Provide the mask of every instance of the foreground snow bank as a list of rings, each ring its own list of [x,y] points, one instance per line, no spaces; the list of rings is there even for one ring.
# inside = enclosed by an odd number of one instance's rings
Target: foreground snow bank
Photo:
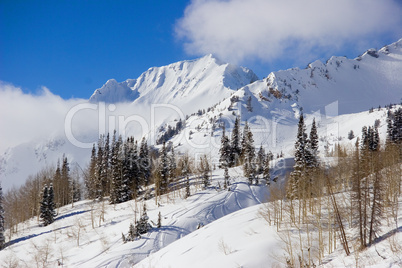
[[[200,267],[272,267],[279,264],[277,256],[281,256],[281,250],[280,241],[274,227],[270,227],[264,219],[258,215],[262,205],[256,205],[238,211],[221,218],[182,238],[157,252],[152,254],[137,265],[135,267]]]

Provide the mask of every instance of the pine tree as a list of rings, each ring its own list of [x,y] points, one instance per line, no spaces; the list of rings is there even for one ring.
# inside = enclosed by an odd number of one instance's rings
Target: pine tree
[[[220,162],[220,167],[223,168],[230,165],[231,159],[231,148],[229,139],[225,134],[225,128],[223,128],[223,132],[221,140],[220,155],[219,164]]]
[[[140,150],[139,155],[139,170],[141,179],[141,183],[145,186],[149,185],[151,170],[151,162],[149,156],[149,152],[147,143],[145,138],[143,138],[141,142]]]
[[[241,151],[240,143],[241,139],[240,134],[240,118],[238,117],[236,117],[234,125],[231,136],[231,142],[230,165],[228,166],[232,167],[238,165],[240,159]]]
[[[110,143],[109,132],[105,138],[103,135],[104,141],[103,157],[102,161],[103,160],[101,164],[102,165],[101,170],[101,174],[100,179],[101,177],[101,183],[102,191],[106,196],[108,192],[109,194],[110,188],[110,183],[109,179],[110,175],[109,173],[110,169]]]
[[[310,133],[309,138],[307,141],[306,160],[306,164],[308,168],[313,169],[317,168],[319,166],[318,155],[318,142],[319,144],[318,137],[317,128],[316,126],[315,119],[314,117]]]
[[[5,212],[3,206],[3,193],[1,183],[0,184],[0,250],[2,250],[5,246],[5,238],[4,234],[5,228],[5,216],[4,218]]]
[[[158,195],[163,194],[168,192],[168,187],[169,167],[169,162],[166,145],[164,141],[160,152],[159,163],[159,171],[158,169],[159,175],[159,184],[157,188],[157,193]]]
[[[169,157],[169,175],[170,181],[174,181],[176,178],[176,172],[177,170],[176,159],[173,145],[171,148],[171,151]]]
[[[139,236],[146,233],[151,229],[151,225],[148,223],[149,217],[147,216],[147,212],[146,205],[144,202],[143,210],[142,214],[139,220],[137,221],[136,226],[136,235]]]
[[[121,194],[123,175],[123,162],[124,158],[123,151],[122,138],[120,135],[118,139],[114,144],[114,145],[112,149],[111,164],[111,168],[112,174],[111,173],[110,196],[110,202],[113,204],[120,203],[121,201]]]
[[[42,197],[42,201],[40,203],[40,217],[44,226],[48,225],[47,215],[47,211],[48,205],[47,206],[48,198],[48,189],[47,185],[44,185]]]
[[[103,169],[104,154],[103,151],[103,139],[101,135],[100,138],[98,140],[98,148],[96,160],[97,160],[96,165],[96,182],[97,198],[102,198],[108,194],[104,192],[103,189],[102,183],[104,174]]]
[[[54,222],[55,212],[54,207],[55,209],[54,200],[54,196],[53,187],[51,183],[50,187],[47,187],[47,185],[44,186],[42,200],[40,204],[40,217],[44,226],[46,226]]]
[[[307,139],[306,128],[304,122],[304,117],[302,113],[299,119],[297,136],[295,144],[295,153],[294,162],[295,160],[294,169],[290,175],[288,187],[288,195],[290,198],[294,198],[298,195],[296,194],[301,191],[300,187],[302,186],[302,181],[305,177],[306,167],[306,151]]]
[[[230,184],[229,180],[230,178],[228,170],[228,168],[226,165],[224,168],[224,189],[227,189],[228,188]]]
[[[267,184],[270,180],[270,169],[269,165],[272,155],[273,154],[269,152],[268,154],[264,156],[263,165],[263,178],[266,180]]]
[[[129,241],[134,241],[136,239],[137,235],[136,229],[134,225],[135,224],[130,223],[129,228],[129,230],[127,238],[124,240]]]
[[[248,178],[250,183],[251,185],[255,177],[255,164],[254,160],[255,156],[255,149],[253,144],[254,140],[253,139],[253,135],[250,129],[249,128],[247,121],[246,120],[243,133],[243,137],[241,145],[242,145],[241,155],[243,163],[243,166],[244,176]]]
[[[91,153],[91,157],[89,165],[87,174],[85,176],[84,181],[88,196],[89,199],[95,199],[96,197],[97,190],[96,189],[96,161],[97,163],[96,155],[96,151],[95,144],[93,144],[93,147]]]
[[[119,157],[121,164],[121,183],[117,190],[117,203],[125,202],[131,199],[133,189],[135,192],[135,187],[136,186],[132,187],[133,177],[132,171],[134,148],[133,139],[127,138],[126,142],[123,145],[119,151]]]
[[[206,155],[203,155],[200,160],[200,169],[203,175],[203,184],[205,188],[209,186],[210,184],[209,172],[211,171],[209,162]]]
[[[264,164],[266,156],[264,148],[263,149],[262,145],[261,145],[258,151],[256,161],[256,171],[257,175],[263,174],[264,170]]]
[[[190,180],[188,176],[186,178],[186,193],[185,198],[187,198],[191,196],[190,187]]]
[[[47,208],[48,220],[49,224],[53,223],[55,219],[54,219],[56,215],[55,209],[54,196],[54,192],[53,185],[51,182],[50,185],[48,189],[48,195]]]
[[[55,201],[58,207],[62,206],[63,200],[62,201],[63,196],[62,177],[60,165],[60,160],[58,160],[55,172],[53,177],[53,181],[56,186],[56,199]]]

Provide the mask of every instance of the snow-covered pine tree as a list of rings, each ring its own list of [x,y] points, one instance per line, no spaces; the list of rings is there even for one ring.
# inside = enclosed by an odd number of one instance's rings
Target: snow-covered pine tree
[[[160,153],[159,162],[159,167],[158,171],[159,175],[159,181],[160,179],[159,185],[157,188],[157,193],[158,195],[163,194],[168,192],[168,188],[169,168],[169,162],[167,150],[165,142],[164,142],[161,149]]]
[[[117,203],[125,202],[131,199],[132,194],[131,191],[131,184],[132,180],[131,173],[131,159],[133,152],[133,140],[129,138],[127,138],[127,139],[123,144],[121,151],[119,151],[120,157],[123,159],[120,159],[121,165],[121,184],[118,190],[118,198]]]
[[[209,186],[210,184],[210,178],[209,173],[211,170],[210,165],[208,160],[207,155],[203,155],[200,160],[200,170],[202,174],[203,178],[203,184],[205,188]]]
[[[240,132],[240,118],[236,117],[234,125],[231,136],[231,141],[230,146],[231,144],[230,163],[230,167],[238,165],[240,159],[241,151],[241,147],[240,143],[241,139]]]
[[[143,138],[141,142],[140,150],[139,155],[139,165],[141,180],[141,184],[145,186],[149,184],[151,172],[151,162],[149,156],[149,152],[147,142],[145,138]]]
[[[0,181],[0,250],[2,250],[5,246],[5,238],[4,234],[5,228],[5,213],[3,205],[3,193],[1,183]]]
[[[49,188],[46,184],[44,187],[43,191],[42,200],[40,204],[40,217],[44,226],[46,226],[54,222],[55,212],[54,207],[55,209],[54,200],[54,195],[52,183]]]
[[[111,173],[110,194],[110,203],[115,204],[120,202],[121,195],[122,177],[122,169],[123,165],[122,161],[124,160],[123,151],[122,138],[120,135],[118,139],[115,143],[112,149],[111,166],[112,175]]]
[[[176,178],[177,166],[176,162],[176,158],[174,150],[174,148],[172,145],[171,149],[169,157],[168,155],[169,161],[169,179],[170,181],[174,181]]]
[[[187,174],[186,179],[186,193],[185,198],[187,198],[191,196],[190,187],[190,180]]]
[[[48,195],[47,208],[48,220],[49,224],[53,223],[55,219],[56,214],[55,209],[56,207],[54,201],[54,192],[53,185],[51,182],[50,185],[48,189]]]
[[[299,118],[297,137],[295,144],[295,155],[294,159],[295,163],[294,165],[294,169],[291,173],[289,179],[287,191],[287,195],[291,198],[296,198],[301,191],[302,181],[305,177],[306,167],[306,150],[307,140],[306,127],[304,123],[304,117],[302,113]]]
[[[228,170],[228,168],[226,165],[224,168],[224,189],[227,189],[228,188],[230,184],[229,180],[230,178]]]
[[[251,185],[255,177],[255,164],[254,160],[255,156],[255,151],[254,144],[253,135],[248,125],[248,123],[246,120],[243,132],[243,136],[241,145],[242,145],[241,155],[243,163],[243,166],[244,176],[248,178],[250,183]]]
[[[264,161],[266,156],[265,151],[262,145],[261,144],[257,154],[256,163],[256,171],[257,175],[263,174],[264,168]]]
[[[318,149],[319,139],[317,131],[316,123],[314,117],[312,124],[310,132],[309,138],[307,141],[306,160],[306,164],[308,168],[313,169],[317,168],[319,166],[318,153]]]
[[[128,161],[128,166],[129,176],[128,184],[130,188],[130,192],[131,192],[128,198],[131,199],[133,195],[137,196],[139,190],[141,178],[140,177],[140,166],[139,162],[140,162],[138,149],[138,145],[137,141],[134,140],[134,136],[130,138],[128,149],[130,151],[127,153]]]
[[[128,234],[126,239],[124,240],[129,241],[134,241],[136,238],[137,234],[136,229],[133,223],[130,223],[129,228]]]
[[[273,156],[271,152],[268,152],[263,158],[263,179],[265,179],[267,183],[270,181],[270,161]]]
[[[229,139],[226,135],[225,132],[225,127],[223,127],[223,131],[221,140],[220,155],[219,163],[221,168],[223,168],[230,165],[231,160],[231,147]]]
[[[47,214],[48,204],[47,206],[48,198],[48,189],[47,185],[44,185],[42,197],[42,201],[40,203],[40,218],[44,226],[48,225],[47,222],[48,222],[47,218]]]
[[[147,217],[147,212],[146,205],[144,202],[143,210],[142,214],[139,220],[137,221],[136,226],[136,230],[137,236],[139,236],[146,233],[152,228],[148,221],[149,219],[148,215]]]

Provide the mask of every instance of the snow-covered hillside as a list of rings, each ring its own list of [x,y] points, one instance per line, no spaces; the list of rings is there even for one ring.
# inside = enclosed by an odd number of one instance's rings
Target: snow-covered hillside
[[[0,265],[7,267],[55,267],[59,265],[65,267],[230,267],[286,267],[286,245],[282,239],[286,229],[282,226],[282,231],[277,232],[277,226],[269,224],[263,216],[270,204],[260,204],[267,201],[269,190],[262,180],[259,185],[248,185],[247,178],[243,177],[241,167],[229,169],[231,180],[230,192],[219,187],[223,182],[223,170],[215,170],[212,174],[212,185],[206,189],[199,187],[200,179],[191,177],[191,196],[184,200],[185,188],[179,189],[161,197],[156,204],[154,199],[127,202],[111,206],[107,202],[92,201],[86,200],[60,208],[56,221],[49,226],[40,227],[36,217],[19,225],[19,233],[11,235],[6,249],[0,251]],[[339,242],[337,247],[330,255],[326,254],[321,267],[354,267],[357,260],[361,267],[400,267],[401,238],[402,200],[399,200],[399,208],[397,226],[383,222],[382,236],[373,246],[355,255],[355,248],[351,247],[353,255],[346,257]],[[123,243],[122,234],[127,235],[129,226],[138,216],[145,202],[149,219],[154,228],[139,239],[132,242]],[[272,162],[272,175],[287,171],[285,158]],[[155,228],[159,211],[162,216],[162,228]],[[294,227],[292,232],[298,242],[298,232]],[[316,230],[311,229],[311,238],[315,235]]]
[[[137,79],[129,79],[120,83],[112,79],[94,93],[90,99],[92,105],[96,106],[90,117],[80,112],[75,115],[74,120],[99,125],[105,124],[108,130],[123,127],[127,135],[134,135],[137,140],[146,135],[150,144],[154,144],[157,139],[166,132],[167,124],[175,128],[178,119],[186,119],[185,126],[172,140],[181,152],[190,151],[195,158],[204,153],[216,160],[222,132],[222,121],[229,135],[236,115],[240,116],[243,122],[247,119],[254,134],[256,148],[261,145],[275,154],[282,152],[287,156],[292,156],[297,119],[302,107],[307,117],[307,124],[310,124],[314,116],[319,123],[319,130],[322,141],[320,151],[324,152],[324,146],[331,146],[341,139],[345,140],[348,131],[352,130],[359,137],[362,125],[373,125],[375,119],[381,119],[381,130],[384,134],[385,122],[385,111],[377,112],[377,107],[401,102],[402,90],[402,39],[377,51],[371,49],[355,59],[349,59],[342,57],[333,57],[325,64],[317,61],[310,64],[304,69],[297,68],[270,73],[265,79],[259,80],[251,70],[221,62],[210,55],[196,60],[174,63],[167,66],[150,68]],[[40,141],[33,141],[11,148],[0,156],[0,174],[6,191],[11,185],[20,186],[28,176],[35,173],[47,165],[55,165],[64,152],[84,169],[90,154],[90,148],[78,149],[64,136],[58,137],[45,137]],[[97,125],[83,134],[93,143],[97,141],[98,131]],[[56,140],[64,146],[46,146]],[[375,113],[368,115],[364,111],[375,107]],[[98,101],[116,104],[101,107]],[[201,114],[191,115],[201,110]]]

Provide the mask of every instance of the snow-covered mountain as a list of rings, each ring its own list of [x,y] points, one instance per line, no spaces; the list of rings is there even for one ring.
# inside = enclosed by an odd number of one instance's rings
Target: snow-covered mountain
[[[226,131],[230,133],[235,116],[241,116],[242,121],[248,120],[254,133],[256,147],[262,145],[276,153],[292,154],[297,117],[302,107],[308,119],[306,123],[311,123],[313,116],[319,123],[324,142],[332,145],[339,136],[345,137],[347,131],[353,129],[357,137],[360,132],[362,124],[349,125],[347,121],[337,121],[337,129],[327,124],[333,116],[366,111],[371,108],[401,102],[402,91],[402,39],[378,50],[371,49],[354,59],[348,59],[344,57],[332,57],[325,63],[316,60],[304,69],[295,68],[270,73],[266,78],[259,80],[251,70],[222,62],[210,55],[199,59],[174,63],[166,66],[151,68],[136,79],[129,79],[120,83],[111,79],[101,88],[96,90],[89,100],[93,104],[100,101],[108,103],[126,102],[118,105],[113,114],[116,123],[118,114],[124,114],[123,120],[130,119],[133,114],[135,120],[141,118],[140,124],[128,124],[127,133],[139,140],[144,134],[152,144],[165,132],[167,124],[174,128],[179,118],[183,120],[188,116],[183,128],[172,140],[179,150],[193,152],[195,157],[200,154],[207,153],[213,158],[217,157],[222,132],[221,123],[226,122]],[[71,144],[64,135],[59,137],[45,137],[40,141],[33,141],[11,148],[0,157],[0,174],[5,189],[22,184],[27,177],[47,165],[55,165],[64,153],[84,168],[90,153],[90,149],[80,149]],[[170,104],[168,108],[158,110],[154,109],[154,104]],[[93,143],[98,135],[95,128],[94,133],[86,133],[87,137],[94,137]],[[54,144],[55,139],[64,146],[46,146],[46,144]],[[88,122],[96,122],[100,118],[90,118]],[[87,120],[76,115],[76,120]],[[205,112],[189,116],[201,110]],[[336,133],[340,130],[343,134]]]
[[[90,98],[90,102],[104,102],[108,103],[125,102],[132,102],[135,104],[158,104],[167,103],[178,106],[185,115],[210,106],[227,97],[236,90],[259,79],[258,77],[249,69],[222,62],[215,58],[210,54],[199,59],[179,62],[168,65],[167,66],[150,68],[136,79],[129,79],[120,83],[113,79],[109,80],[102,88],[96,90]]]

